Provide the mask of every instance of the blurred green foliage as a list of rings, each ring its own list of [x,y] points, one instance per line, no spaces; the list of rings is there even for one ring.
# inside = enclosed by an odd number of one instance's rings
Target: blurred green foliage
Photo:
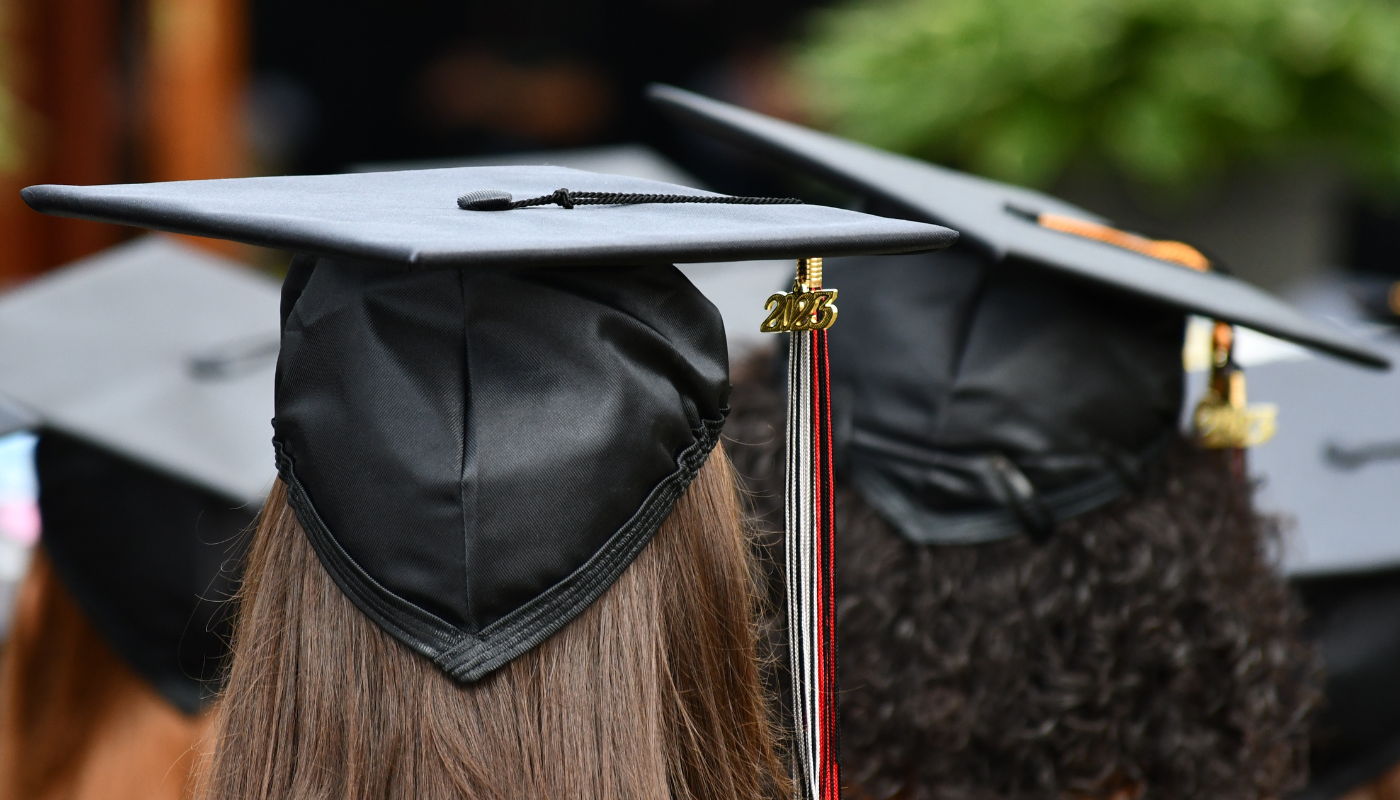
[[[1400,0],[858,0],[820,13],[797,58],[814,110],[840,133],[880,146],[1020,183],[1044,186],[1080,159],[1104,161],[1131,178],[1160,186],[1179,188],[1238,164],[1317,155],[1340,160],[1377,184],[1400,184]]]
[[[25,156],[21,141],[25,125],[31,123],[32,114],[19,101],[10,87],[15,71],[8,45],[14,38],[11,29],[15,12],[14,3],[9,0],[0,0],[0,44],[0,79],[0,174],[17,172],[25,163]]]

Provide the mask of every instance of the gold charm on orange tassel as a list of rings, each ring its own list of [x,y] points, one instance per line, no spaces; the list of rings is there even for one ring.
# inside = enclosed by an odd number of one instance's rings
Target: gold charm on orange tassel
[[[1212,358],[1210,382],[1207,392],[1196,408],[1193,419],[1198,441],[1203,447],[1219,449],[1241,449],[1256,446],[1268,441],[1274,435],[1276,428],[1277,407],[1272,404],[1248,405],[1244,372],[1233,360],[1233,328],[1229,324],[1216,321],[1212,339]]]

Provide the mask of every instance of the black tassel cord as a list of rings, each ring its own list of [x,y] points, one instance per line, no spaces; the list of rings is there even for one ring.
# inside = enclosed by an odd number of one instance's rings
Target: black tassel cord
[[[754,205],[781,205],[802,204],[801,200],[793,198],[750,197],[719,195],[692,195],[573,191],[562,188],[550,194],[518,201],[508,192],[497,190],[478,190],[461,195],[457,202],[460,209],[476,211],[494,211],[509,210],[554,204],[567,209],[582,205],[676,204],[680,203]]]

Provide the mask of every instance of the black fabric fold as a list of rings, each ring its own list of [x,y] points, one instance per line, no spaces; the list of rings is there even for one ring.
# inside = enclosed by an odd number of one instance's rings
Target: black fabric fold
[[[293,509],[323,564],[350,600],[388,632],[463,682],[477,680],[555,633],[607,590],[657,530],[716,443],[727,411],[728,355],[718,311],[672,266],[522,270],[411,271],[359,262],[298,260],[295,288],[285,296],[283,342],[279,364],[275,445]]]
[[[1159,456],[1178,423],[1183,395],[1181,351],[1186,316],[1182,312],[1085,282],[1065,280],[1016,259],[998,260],[975,248],[961,245],[937,254],[829,260],[826,282],[841,289],[840,322],[830,336],[839,465],[866,499],[909,540],[922,544],[966,544],[999,540],[1024,533],[1042,539],[1056,523],[1106,504],[1134,487],[1145,465]]]
[[[136,672],[182,712],[194,715],[217,693],[222,682],[231,628],[228,601],[236,592],[254,510],[58,432],[44,430],[35,451],[44,547],[58,576],[99,635]]]

